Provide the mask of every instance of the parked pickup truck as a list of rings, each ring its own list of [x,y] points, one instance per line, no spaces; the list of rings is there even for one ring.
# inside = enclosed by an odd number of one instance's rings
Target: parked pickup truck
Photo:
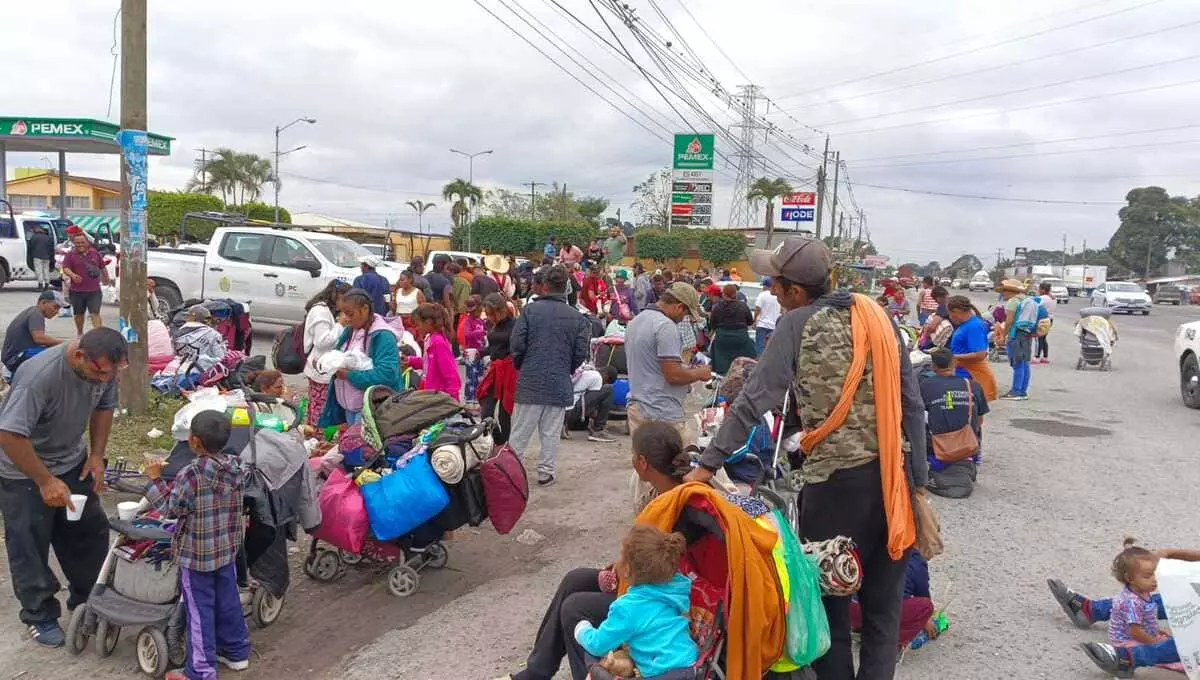
[[[156,292],[172,309],[180,306],[185,299],[223,297],[249,302],[255,322],[289,325],[304,321],[306,303],[329,282],[336,279],[351,281],[360,274],[359,258],[370,254],[361,245],[343,237],[324,233],[253,227],[224,227],[216,229],[208,245],[196,244],[178,248],[156,248],[148,250],[147,277],[156,283]],[[385,262],[376,270],[394,285],[402,270],[400,266]]]

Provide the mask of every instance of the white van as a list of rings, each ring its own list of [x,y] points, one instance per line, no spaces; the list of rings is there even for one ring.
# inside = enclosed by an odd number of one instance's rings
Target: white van
[[[0,287],[11,281],[35,281],[36,277],[28,253],[28,242],[37,227],[47,230],[55,241],[56,266],[61,266],[62,258],[70,246],[66,230],[74,224],[69,220],[51,216],[42,212],[25,212],[9,216],[6,211],[0,210]],[[89,234],[90,238],[103,255],[110,256],[117,254],[116,240],[109,228],[103,233]],[[109,274],[115,278],[115,258],[110,257]]]

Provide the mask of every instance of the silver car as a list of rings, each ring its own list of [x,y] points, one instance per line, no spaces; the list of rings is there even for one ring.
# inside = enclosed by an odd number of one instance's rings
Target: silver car
[[[1149,316],[1152,304],[1151,299],[1140,285],[1130,282],[1106,282],[1101,284],[1093,291],[1091,302],[1092,307],[1105,307],[1115,312],[1122,312],[1130,314],[1140,313],[1145,316]]]

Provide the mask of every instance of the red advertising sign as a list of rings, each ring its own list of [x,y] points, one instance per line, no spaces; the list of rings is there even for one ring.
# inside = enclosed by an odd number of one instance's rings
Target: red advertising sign
[[[693,206],[686,204],[671,204],[671,215],[691,215],[693,211]]]
[[[816,204],[816,196],[815,192],[798,192],[782,197],[782,205],[787,206],[812,206]]]

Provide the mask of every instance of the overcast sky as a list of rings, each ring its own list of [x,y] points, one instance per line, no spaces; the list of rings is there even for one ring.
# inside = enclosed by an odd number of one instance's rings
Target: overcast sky
[[[896,261],[949,261],[966,251],[992,260],[997,249],[1036,248],[1105,244],[1116,226],[1117,203],[1133,185],[1160,184],[1174,194],[1200,194],[1196,162],[1200,146],[1197,69],[1200,54],[1200,6],[1193,0],[959,0],[814,2],[810,0],[656,0],[683,40],[676,38],[649,0],[627,0],[647,30],[670,39],[675,53],[690,47],[725,89],[754,81],[771,100],[766,118],[795,137],[760,146],[773,173],[811,179],[814,160],[793,148],[796,142],[822,147],[823,138],[801,124],[827,131],[848,166],[875,242]],[[523,181],[564,182],[574,192],[607,196],[628,220],[633,185],[671,160],[666,132],[688,129],[645,78],[544,0],[479,0],[655,134],[640,127],[558,68],[470,0],[426,2],[208,0],[201,11],[195,4],[151,2],[149,127],[176,138],[173,156],[151,162],[151,187],[179,188],[189,179],[196,149],[226,146],[268,156],[275,126],[308,115],[319,122],[286,130],[283,146],[309,146],[283,159],[283,206],[415,228],[407,200],[439,201],[426,219],[447,226],[450,213],[437,194],[450,178],[467,175],[466,160],[447,151],[495,149],[475,163],[475,183],[521,190]],[[74,0],[69,3],[18,3],[6,8],[0,50],[6,64],[4,115],[119,118],[119,103],[108,114],[113,16],[118,0]],[[515,18],[506,5],[526,9],[614,79],[622,101]],[[977,200],[872,188],[865,184],[958,194],[1094,202],[1099,205],[1059,205]],[[111,157],[70,156],[69,171],[117,178],[117,162]],[[715,224],[728,221],[735,169],[719,162]],[[624,44],[650,73],[667,80],[613,13],[602,11]],[[558,0],[608,40],[611,35],[587,0]],[[692,94],[721,127],[737,121],[735,113],[695,88]],[[668,92],[668,97],[693,127],[710,132],[713,126]],[[10,154],[9,167],[46,164],[38,155]],[[718,153],[734,155],[734,142],[718,139]]]

